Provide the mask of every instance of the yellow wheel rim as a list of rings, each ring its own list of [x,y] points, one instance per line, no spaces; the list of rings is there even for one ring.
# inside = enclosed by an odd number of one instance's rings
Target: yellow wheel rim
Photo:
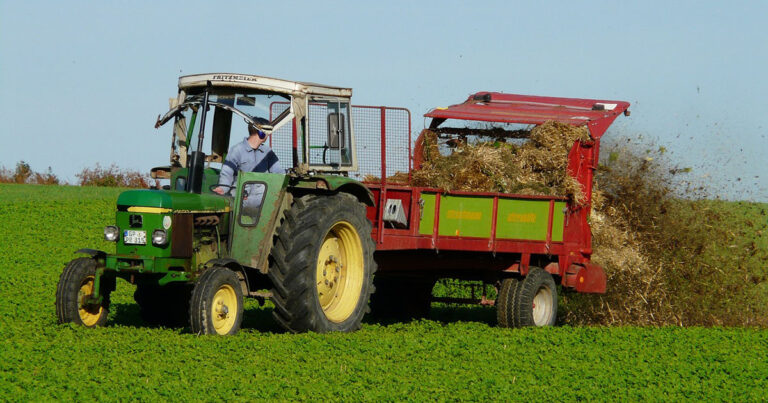
[[[228,334],[234,325],[238,309],[238,300],[234,288],[228,284],[224,284],[218,289],[213,298],[211,312],[213,325],[216,332],[221,335]]]
[[[364,271],[364,264],[362,242],[355,228],[349,222],[341,221],[334,224],[323,240],[318,255],[316,277],[317,293],[320,304],[326,316],[330,321],[339,323],[349,318],[353,313],[359,301],[363,283]]]
[[[85,326],[94,326],[100,318],[103,312],[103,307],[99,304],[86,304],[85,300],[93,294],[94,282],[94,276],[87,276],[82,282],[78,294],[78,312],[81,320]]]

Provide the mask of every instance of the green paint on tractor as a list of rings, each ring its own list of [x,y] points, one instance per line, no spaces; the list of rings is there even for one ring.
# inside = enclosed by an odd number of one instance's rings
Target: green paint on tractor
[[[203,174],[202,189],[208,190],[214,185],[218,184],[220,169],[208,167],[203,170]],[[188,174],[188,168],[179,168],[175,170],[170,179],[171,185],[171,189],[179,190],[183,191]]]
[[[279,220],[279,216],[287,206],[285,204],[290,202],[286,193],[289,177],[285,175],[264,173],[243,172],[238,177],[234,216],[235,223],[232,234],[232,241],[230,257],[266,272],[267,257],[272,246],[272,236]],[[261,197],[260,201],[254,201],[252,197]],[[260,191],[259,196],[253,196]]]
[[[191,212],[203,211],[208,212],[217,212],[226,211],[230,208],[230,204],[226,199],[211,193],[205,193],[199,194],[176,191],[146,190],[131,190],[122,193],[117,200],[118,209],[137,206],[140,207],[154,207],[166,209],[170,209],[176,212],[188,211]]]

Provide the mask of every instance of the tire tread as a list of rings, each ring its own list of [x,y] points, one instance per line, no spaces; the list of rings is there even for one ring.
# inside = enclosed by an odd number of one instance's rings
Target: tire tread
[[[317,332],[338,331],[351,331],[359,329],[363,315],[368,311],[367,304],[368,298],[373,289],[372,280],[376,267],[373,257],[375,245],[371,237],[372,225],[366,217],[365,207],[354,196],[344,193],[331,195],[308,195],[294,198],[291,208],[285,212],[282,224],[278,230],[274,246],[271,253],[268,275],[273,284],[272,299],[275,306],[273,315],[278,323],[291,332],[313,331]],[[319,306],[315,306],[314,283],[315,258],[312,251],[316,249],[324,236],[321,232],[328,231],[321,226],[332,216],[340,211],[352,212],[350,219],[361,237],[364,256],[364,264],[369,274],[364,279],[361,298],[366,302],[362,308],[358,306],[350,318],[339,324],[328,322]]]

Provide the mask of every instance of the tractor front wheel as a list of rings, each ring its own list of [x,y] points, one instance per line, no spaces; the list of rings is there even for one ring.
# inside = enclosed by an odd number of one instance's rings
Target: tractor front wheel
[[[97,263],[93,258],[78,258],[69,262],[62,272],[57,286],[56,299],[56,310],[59,323],[73,322],[88,327],[102,326],[106,323],[109,310],[110,300],[109,290],[102,282],[100,303],[93,303],[87,302],[93,295]]]
[[[352,195],[341,193],[333,195],[311,195],[295,199],[280,228],[270,259],[269,275],[274,287],[272,291],[275,308],[273,315],[282,326],[293,332],[313,331],[320,332],[357,330],[368,309],[368,299],[373,290],[372,279],[375,268],[373,257],[374,245],[371,235],[371,223],[366,217],[365,206]]]
[[[190,326],[191,332],[197,334],[230,335],[234,334],[239,330],[243,315],[243,296],[239,278],[234,272],[224,267],[214,266],[204,272],[198,279],[193,289],[189,307]]]

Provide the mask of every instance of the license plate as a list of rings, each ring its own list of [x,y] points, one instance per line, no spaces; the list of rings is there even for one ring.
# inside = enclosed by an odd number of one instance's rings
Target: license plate
[[[130,230],[125,230],[124,233],[123,240],[124,244],[146,245],[146,231]]]

